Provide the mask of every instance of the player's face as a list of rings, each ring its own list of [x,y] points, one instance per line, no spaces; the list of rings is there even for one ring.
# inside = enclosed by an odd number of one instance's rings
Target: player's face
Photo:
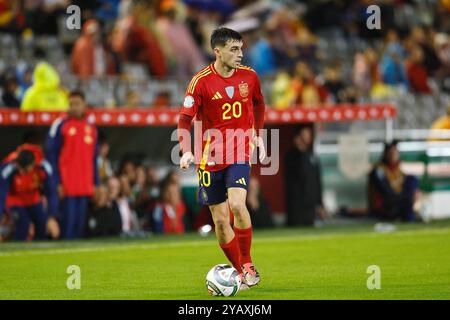
[[[77,118],[82,118],[85,112],[86,108],[86,104],[83,98],[79,96],[73,96],[69,98],[69,115]]]
[[[242,47],[244,42],[240,41],[234,40],[230,40],[226,42],[225,46],[221,47],[217,47],[215,51],[218,59],[226,66],[231,69],[237,69],[241,65],[241,61],[243,57]]]

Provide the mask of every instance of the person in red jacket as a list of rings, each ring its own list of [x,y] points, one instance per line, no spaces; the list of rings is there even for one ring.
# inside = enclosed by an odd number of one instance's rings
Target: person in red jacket
[[[62,216],[60,217],[62,228],[62,237],[67,239],[82,238],[85,227],[85,217],[89,198],[93,196],[95,187],[99,181],[97,162],[98,147],[97,138],[97,130],[95,126],[87,121],[86,112],[87,107],[84,95],[81,91],[72,91],[69,95],[69,110],[67,115],[55,120],[51,127],[48,137],[46,147],[47,156],[54,170],[60,198],[62,198]]]
[[[57,211],[57,196],[54,178],[53,171],[49,163],[44,159],[42,151],[39,146],[31,144],[23,144],[10,154],[0,166],[0,217],[5,210],[11,214],[15,225],[15,229],[13,238],[16,240],[27,240],[30,224],[33,223],[35,228],[35,238],[40,240],[45,239],[47,222],[49,216],[54,217]],[[46,206],[44,206],[43,195],[43,192],[46,198]]]

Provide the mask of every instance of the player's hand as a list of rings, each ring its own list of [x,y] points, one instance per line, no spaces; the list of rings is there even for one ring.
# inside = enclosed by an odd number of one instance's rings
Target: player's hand
[[[193,161],[195,160],[193,155],[192,152],[189,151],[184,153],[180,160],[180,167],[183,171],[184,170],[188,169],[190,164],[195,162]]]
[[[64,198],[65,194],[64,195],[64,190],[62,185],[58,185],[57,188],[58,197],[61,199]]]
[[[47,232],[51,237],[54,240],[59,238],[60,234],[60,228],[58,223],[54,217],[49,217],[47,223]]]
[[[263,139],[261,139],[263,138],[258,136],[256,137],[255,138],[255,145],[259,150],[259,158],[258,158],[261,163],[265,159],[266,155],[266,152]]]

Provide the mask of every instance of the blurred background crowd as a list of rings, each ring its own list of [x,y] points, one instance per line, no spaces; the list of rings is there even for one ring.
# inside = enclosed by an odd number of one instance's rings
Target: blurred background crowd
[[[268,104],[274,108],[283,109],[298,105],[315,106],[326,103],[347,103],[376,101],[409,95],[432,96],[450,94],[450,6],[447,0],[414,1],[410,0],[358,1],[328,0],[320,1],[281,0],[275,1],[215,0],[119,0],[72,1],[67,0],[0,0],[0,69],[2,105],[10,107],[39,108],[35,101],[36,92],[26,95],[26,91],[33,87],[57,90],[80,88],[85,91],[89,105],[103,107],[178,107],[187,82],[198,70],[213,59],[208,40],[213,29],[224,24],[243,33],[245,44],[244,64],[253,67],[263,79],[263,87]],[[381,30],[368,30],[366,23],[370,14],[365,11],[370,4],[377,4],[381,10]],[[66,10],[72,3],[81,9],[81,30],[68,30],[66,23],[69,15]]]

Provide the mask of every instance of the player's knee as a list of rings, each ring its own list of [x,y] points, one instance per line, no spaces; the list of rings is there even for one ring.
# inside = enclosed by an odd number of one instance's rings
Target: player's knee
[[[237,201],[229,200],[229,204],[230,208],[234,215],[239,217],[240,216],[244,214],[246,210],[246,206],[244,201]]]
[[[229,225],[230,222],[229,222],[228,218],[224,215],[218,215],[213,219],[216,228],[221,230],[226,228],[227,224]]]

